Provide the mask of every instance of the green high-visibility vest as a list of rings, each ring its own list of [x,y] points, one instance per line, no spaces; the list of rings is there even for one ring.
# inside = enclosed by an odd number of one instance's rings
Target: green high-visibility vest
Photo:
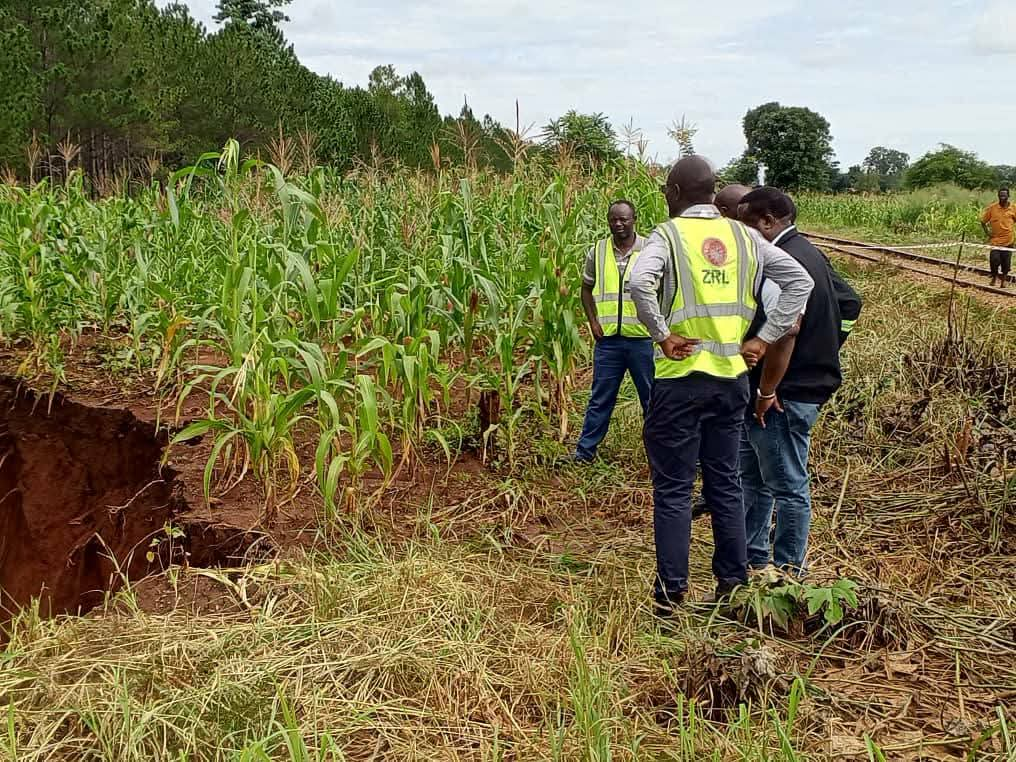
[[[680,378],[694,372],[701,372],[720,378],[736,378],[748,370],[739,351],[756,311],[755,281],[759,266],[757,249],[747,230],[741,223],[723,218],[679,218],[661,224],[657,229],[668,243],[676,282],[675,294],[667,318],[671,331],[684,337],[700,339],[701,343],[690,357],[677,361],[668,358],[656,347],[656,378]]]
[[[636,236],[636,241],[630,253],[624,272],[620,272],[614,252],[611,238],[603,239],[596,244],[594,255],[596,270],[596,283],[594,293],[597,315],[605,336],[620,336],[632,338],[649,338],[649,331],[638,319],[635,306],[630,294],[629,279],[642,246],[643,240]]]

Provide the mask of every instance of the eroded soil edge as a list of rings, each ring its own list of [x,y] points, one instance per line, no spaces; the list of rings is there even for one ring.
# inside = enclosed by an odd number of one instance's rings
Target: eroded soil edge
[[[190,563],[201,566],[233,565],[244,556],[249,533],[187,519],[189,509],[178,473],[159,464],[167,441],[165,433],[126,410],[82,405],[58,393],[51,396],[24,388],[15,379],[0,376],[0,618],[6,619],[38,596],[42,615],[85,612],[101,604],[108,592],[162,570],[172,563]]]

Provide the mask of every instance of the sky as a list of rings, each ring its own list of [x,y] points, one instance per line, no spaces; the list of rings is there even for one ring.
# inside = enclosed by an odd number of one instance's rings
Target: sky
[[[361,0],[355,3],[297,0],[283,10],[292,18],[282,29],[304,65],[349,85],[365,85],[373,67],[391,62],[401,73],[420,72],[442,113],[457,114],[465,98],[476,115],[489,114],[507,126],[514,126],[517,98],[523,127],[532,125],[533,137],[549,121],[570,109],[606,114],[620,134],[629,123],[642,131],[650,155],[663,163],[677,154],[666,127],[683,116],[698,127],[694,148],[721,167],[745,149],[741,121],[746,110],[769,101],[814,109],[830,121],[834,149],[843,169],[862,161],[872,146],[881,145],[905,151],[914,159],[944,142],[974,151],[991,164],[1016,164],[1016,2],[992,0],[838,0],[727,0],[723,2],[640,0],[607,3],[588,0]],[[216,0],[186,0],[192,14],[211,29]]]

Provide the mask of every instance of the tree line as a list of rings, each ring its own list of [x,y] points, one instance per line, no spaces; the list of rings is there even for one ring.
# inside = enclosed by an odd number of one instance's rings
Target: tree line
[[[763,166],[767,183],[792,190],[882,192],[900,189],[911,189],[944,183],[952,183],[968,189],[982,189],[1016,181],[1016,167],[1004,165],[992,166],[981,160],[974,153],[946,144],[926,154],[911,164],[909,155],[896,149],[879,146],[872,148],[862,164],[853,166],[843,173],[834,159],[829,121],[808,108],[785,106],[773,101],[748,111],[743,120],[743,128],[747,146],[746,151],[721,171],[724,179],[748,184],[755,183]]]
[[[278,25],[287,19],[279,8],[289,0],[220,0],[216,20],[221,26],[210,32],[180,3],[159,9],[152,0],[0,0],[0,164],[22,176],[60,173],[68,167],[79,167],[94,177],[139,164],[181,165],[235,137],[249,150],[264,150],[295,159],[312,149],[317,161],[347,168],[358,160],[395,159],[409,166],[431,166],[437,151],[450,159],[508,168],[507,132],[490,118],[477,119],[466,105],[457,117],[442,117],[420,74],[400,75],[392,66],[378,66],[365,87],[347,87],[332,77],[316,74],[301,64]]]
[[[215,30],[206,29],[181,2],[159,9],[152,0],[0,0],[0,169],[31,181],[80,168],[94,179],[122,173],[154,175],[160,167],[175,168],[236,137],[250,154],[260,151],[279,164],[324,163],[343,169],[362,162],[396,161],[408,167],[428,167],[448,161],[509,171],[520,152],[565,152],[594,164],[621,158],[617,132],[604,115],[570,111],[546,125],[533,141],[486,116],[479,120],[465,103],[457,116],[443,116],[419,73],[401,74],[388,64],[374,68],[365,87],[349,86],[302,66],[281,30],[289,0],[218,0]],[[721,172],[725,180],[754,183],[763,165],[767,182],[792,190],[881,191],[949,182],[973,189],[1016,181],[1016,167],[991,167],[972,154],[947,144],[911,164],[908,154],[886,147],[873,148],[864,162],[843,172],[834,159],[829,121],[811,109],[768,103],[748,111],[743,121],[747,149]],[[694,151],[695,127],[684,116],[667,130],[682,156]],[[637,129],[625,129],[626,149],[644,156],[645,144]]]

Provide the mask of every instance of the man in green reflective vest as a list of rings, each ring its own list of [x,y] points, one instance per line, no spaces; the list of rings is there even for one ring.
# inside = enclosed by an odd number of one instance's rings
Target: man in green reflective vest
[[[637,212],[631,201],[619,200],[612,203],[608,210],[608,224],[612,235],[598,242],[588,253],[584,268],[581,298],[592,336],[595,340],[592,390],[574,460],[589,463],[595,456],[599,445],[606,434],[625,372],[631,376],[645,414],[648,404],[654,373],[653,344],[646,327],[639,321],[628,287],[630,274],[646,240],[635,231]]]
[[[687,593],[691,524],[691,494],[698,460],[702,467],[704,496],[711,509],[715,550],[711,569],[717,581],[716,596],[724,595],[747,580],[745,517],[738,475],[739,444],[749,397],[748,364],[759,361],[769,346],[792,330],[814,286],[811,277],[791,256],[771,244],[759,233],[734,220],[724,219],[713,202],[716,178],[710,163],[693,155],[676,162],[662,188],[672,219],[658,226],[641,251],[630,278],[630,290],[639,317],[659,346],[655,353],[655,379],[644,429],[644,439],[653,477],[657,571],[654,592],[658,615],[668,615]],[[743,341],[754,316],[763,277],[772,280],[783,290],[756,337]]]

